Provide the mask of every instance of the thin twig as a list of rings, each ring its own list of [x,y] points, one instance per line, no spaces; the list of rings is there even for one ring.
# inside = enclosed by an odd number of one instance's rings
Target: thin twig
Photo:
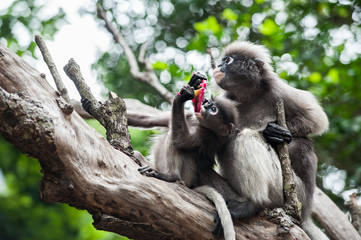
[[[147,40],[145,43],[141,45],[139,54],[138,59],[139,63],[143,64],[145,65],[146,71],[153,72],[153,68],[151,63],[150,63],[149,59],[145,58],[146,50],[149,42]]]
[[[110,21],[106,18],[106,13],[98,3],[97,6],[97,13],[98,17],[104,21],[106,29],[111,33],[115,41],[122,46],[130,67],[130,72],[133,77],[138,80],[148,84],[156,90],[160,95],[163,98],[170,103],[172,102],[174,96],[160,83],[158,78],[150,64],[148,64],[146,72],[141,72],[138,63],[134,54],[125,40],[123,36]]]
[[[215,61],[214,57],[210,48],[207,48],[207,53],[210,55],[211,59],[211,63],[212,69],[215,69],[216,67]]]
[[[358,232],[361,236],[361,209],[359,205],[358,207],[357,200],[357,195],[358,194],[354,193],[350,195],[350,200],[346,202],[344,204],[350,211],[352,219],[352,224],[354,227]]]
[[[283,142],[285,143],[278,144],[277,148],[281,164],[283,177],[284,191],[286,199],[285,207],[297,221],[301,220],[301,204],[297,197],[296,189],[296,185],[293,177],[293,173],[291,165],[291,161],[289,155],[289,151],[287,143]],[[287,129],[285,117],[284,106],[284,100],[280,98],[277,102],[277,121],[280,126]]]
[[[47,47],[44,41],[41,37],[40,35],[35,35],[35,41],[37,44],[41,52],[45,62],[47,65],[52,75],[55,82],[57,88],[60,93],[60,95],[64,98],[67,103],[71,104],[70,98],[69,97],[68,92],[60,76],[55,64]]]

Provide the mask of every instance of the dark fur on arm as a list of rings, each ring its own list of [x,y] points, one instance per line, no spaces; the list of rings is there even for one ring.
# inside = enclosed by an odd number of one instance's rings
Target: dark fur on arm
[[[199,146],[200,142],[198,141],[198,137],[190,131],[189,127],[185,118],[184,108],[184,104],[186,101],[194,98],[194,89],[186,84],[181,90],[179,95],[175,96],[172,107],[172,113],[171,130],[173,145],[176,149],[181,150],[190,150],[195,148]]]

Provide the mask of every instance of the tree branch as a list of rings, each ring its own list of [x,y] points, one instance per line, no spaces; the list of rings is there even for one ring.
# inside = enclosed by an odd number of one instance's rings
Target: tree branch
[[[144,66],[145,64],[146,71],[149,72],[153,72],[153,68],[151,63],[150,63],[149,59],[145,58],[146,50],[148,45],[148,41],[146,41],[143,45],[142,43],[140,50],[138,58],[139,63],[143,64]]]
[[[207,48],[207,52],[210,56],[211,60],[211,64],[213,70],[214,69],[216,68],[216,65],[214,57],[212,53],[212,52],[211,48]]]
[[[348,208],[351,214],[352,222],[352,224],[358,232],[360,236],[361,234],[361,209],[359,205],[357,203],[357,195],[358,194],[354,193],[350,195],[350,200],[346,202],[345,203],[344,205]]]
[[[182,185],[173,183],[169,183],[152,178],[146,177],[138,173],[138,165],[130,158],[122,152],[115,149],[98,133],[91,127],[84,122],[76,112],[65,114],[55,100],[59,98],[56,93],[40,74],[8,49],[0,45],[0,132],[7,140],[17,146],[21,151],[37,158],[41,164],[43,175],[41,182],[41,196],[44,201],[67,203],[79,209],[85,209],[94,216],[94,227],[138,239],[206,239],[214,239],[210,230],[213,224],[214,207],[203,197]],[[277,226],[259,217],[255,217],[241,222],[235,220],[235,228],[238,239],[303,239],[308,238],[299,227],[293,227],[289,233],[277,235]]]
[[[58,90],[67,103],[71,104],[70,98],[69,97],[68,92],[62,80],[54,62],[48,49],[44,41],[41,37],[40,35],[35,35],[35,41],[37,44],[41,52],[45,62],[47,65],[52,75]]]
[[[347,240],[351,239],[356,240],[361,240],[360,236],[356,230],[352,225],[345,215],[329,197],[318,188],[316,188],[315,193],[313,199],[313,204],[312,215],[316,221],[320,223],[320,224],[327,232],[331,239],[336,240]]]
[[[130,136],[127,123],[125,102],[114,93],[109,93],[109,99],[103,104],[97,101],[96,100],[91,92],[89,87],[84,80],[81,73],[79,65],[72,59],[70,59],[67,65],[64,66],[64,70],[68,76],[72,79],[76,87],[82,98],[90,97],[90,112],[105,128],[108,142],[115,148],[122,151],[128,155],[133,157],[133,149],[131,145]]]
[[[130,67],[130,72],[133,77],[138,80],[148,84],[152,87],[157,91],[158,91],[161,97],[170,103],[172,102],[174,96],[160,83],[158,78],[150,64],[144,60],[145,50],[144,46],[141,52],[141,60],[143,60],[143,63],[146,63],[146,72],[141,72],[139,68],[138,63],[134,54],[125,40],[123,36],[110,21],[106,18],[106,12],[102,8],[98,2],[97,7],[97,13],[98,17],[104,21],[106,29],[111,33],[115,41],[122,46]]]
[[[288,145],[285,142],[277,145],[278,154],[280,159],[282,170],[284,188],[285,198],[286,198],[285,205],[286,210],[289,211],[290,215],[295,218],[296,221],[301,222],[301,204],[298,199],[296,191],[296,185],[293,177],[293,173],[291,165],[291,161],[289,155]],[[285,121],[284,102],[282,98],[277,101],[277,121],[280,126],[287,129],[286,120]]]

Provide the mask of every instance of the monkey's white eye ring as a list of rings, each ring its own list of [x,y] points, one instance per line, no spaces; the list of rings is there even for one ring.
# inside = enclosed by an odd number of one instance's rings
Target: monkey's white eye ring
[[[218,109],[214,106],[212,106],[210,110],[211,110],[210,114],[215,115],[218,113]]]
[[[226,64],[231,64],[234,60],[234,58],[229,56],[228,57],[227,56],[225,60]]]

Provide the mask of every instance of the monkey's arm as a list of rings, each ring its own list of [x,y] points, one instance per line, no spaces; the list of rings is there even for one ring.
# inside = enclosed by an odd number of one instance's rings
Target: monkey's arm
[[[171,130],[173,146],[179,150],[190,150],[200,145],[200,141],[198,141],[197,134],[190,131],[189,127],[185,118],[184,107],[185,102],[194,98],[194,89],[188,85],[185,85],[181,90],[179,95],[175,96],[172,106],[172,113]]]

